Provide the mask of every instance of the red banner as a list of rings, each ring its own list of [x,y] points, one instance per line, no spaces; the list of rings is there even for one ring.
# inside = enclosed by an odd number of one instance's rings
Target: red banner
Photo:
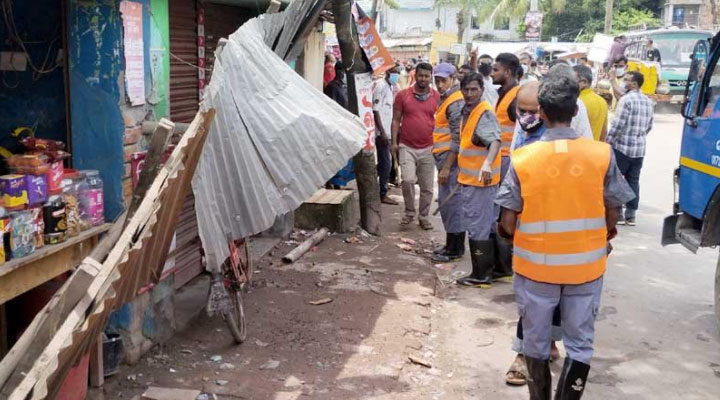
[[[394,60],[382,42],[380,36],[377,32],[373,21],[363,11],[355,2],[353,6],[352,12],[356,23],[360,46],[370,62],[371,68],[376,76],[392,68],[395,64]]]

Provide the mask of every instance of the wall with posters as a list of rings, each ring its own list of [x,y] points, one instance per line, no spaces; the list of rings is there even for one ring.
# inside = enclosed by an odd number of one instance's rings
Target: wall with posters
[[[124,210],[124,201],[131,194],[130,166],[129,161],[131,153],[141,150],[146,146],[140,127],[143,120],[165,117],[167,110],[169,72],[167,44],[168,31],[167,16],[167,0],[137,0],[142,9],[141,33],[143,64],[141,70],[145,100],[143,105],[133,106],[127,101],[125,74],[123,16],[120,10],[121,0],[70,0],[68,4],[68,42],[73,164],[78,169],[99,169],[105,186],[106,217],[113,219]]]

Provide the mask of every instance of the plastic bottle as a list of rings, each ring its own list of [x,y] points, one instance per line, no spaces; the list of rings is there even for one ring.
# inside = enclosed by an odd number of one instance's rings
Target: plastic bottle
[[[81,171],[84,175],[88,186],[79,194],[80,200],[81,213],[82,217],[87,218],[91,226],[101,226],[104,222],[104,206],[103,183],[97,170],[86,170]]]

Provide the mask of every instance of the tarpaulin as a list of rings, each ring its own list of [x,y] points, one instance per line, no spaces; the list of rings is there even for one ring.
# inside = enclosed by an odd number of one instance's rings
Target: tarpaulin
[[[217,268],[227,256],[226,234],[230,233],[235,238],[245,237],[267,230],[277,217],[295,209],[347,163],[350,158],[362,149],[367,134],[359,119],[339,106],[313,87],[287,65],[266,43],[274,43],[272,36],[277,34],[278,15],[263,15],[246,23],[218,48],[211,81],[201,108],[215,108],[217,113],[201,157],[193,183],[200,236],[206,256],[208,268]]]

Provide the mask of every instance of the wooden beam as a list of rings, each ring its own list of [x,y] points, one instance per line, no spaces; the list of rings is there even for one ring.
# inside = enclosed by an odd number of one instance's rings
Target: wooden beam
[[[104,383],[104,373],[103,350],[103,334],[99,334],[96,341],[92,346],[90,354],[89,369],[89,378],[90,386],[97,388],[102,386]]]

